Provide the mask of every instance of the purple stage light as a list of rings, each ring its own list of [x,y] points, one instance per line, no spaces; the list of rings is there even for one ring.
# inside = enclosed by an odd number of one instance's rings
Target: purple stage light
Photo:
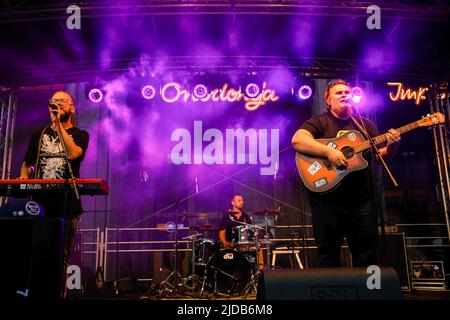
[[[352,99],[353,103],[357,104],[361,102],[362,100],[363,94],[363,90],[359,87],[353,87],[352,90]]]
[[[154,98],[156,93],[156,92],[155,88],[151,85],[144,85],[146,86],[142,87],[141,93],[143,98],[147,100],[150,100]]]
[[[251,98],[254,98],[259,95],[260,89],[258,85],[254,83],[251,83],[247,85],[245,91],[246,95]]]
[[[103,99],[103,94],[101,90],[97,88],[94,88],[89,91],[88,96],[89,100],[94,103],[98,103],[102,101]]]
[[[194,98],[201,99],[205,98],[208,94],[208,90],[206,86],[202,84],[198,84],[194,87],[193,92]]]
[[[303,85],[299,88],[298,92],[298,96],[302,99],[305,100],[310,98],[312,94],[312,88],[308,85]]]

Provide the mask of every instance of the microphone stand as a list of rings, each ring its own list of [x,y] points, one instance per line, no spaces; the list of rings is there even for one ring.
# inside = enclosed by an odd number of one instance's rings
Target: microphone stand
[[[69,174],[69,176],[72,181],[72,183],[75,194],[76,199],[79,200],[80,198],[78,188],[76,184],[75,179],[70,161],[68,156],[67,149],[64,142],[61,130],[61,123],[59,117],[53,112],[51,112],[52,118],[56,118],[56,130],[59,140],[61,146],[64,153],[64,155]],[[68,190],[64,188],[64,195],[63,208],[64,212],[63,214],[64,220],[63,237],[62,241],[63,249],[63,253],[65,252],[66,234],[66,225],[68,201]],[[65,294],[66,283],[65,285],[66,277],[66,270],[67,266],[65,265],[66,261],[63,257],[63,273],[62,277],[63,281],[63,289],[62,287],[63,298]],[[73,203],[72,203],[70,209],[73,209]],[[67,186],[67,184],[64,185]]]
[[[369,141],[372,150],[375,154],[382,164],[385,170],[388,174],[391,180],[394,185],[394,187],[398,187],[398,184],[381,155],[379,150],[374,140],[370,135],[359,112],[354,108],[356,114],[358,118],[358,121],[351,115],[353,121],[363,133]],[[376,196],[375,203],[376,205],[381,227],[382,247],[381,246],[382,251],[380,256],[382,260],[380,265],[384,265],[387,245],[385,230],[385,226],[383,214],[381,207],[380,200],[381,195],[378,192],[378,188],[376,188]],[[377,236],[378,234],[378,222],[377,224]]]
[[[56,119],[57,120],[56,131],[58,135],[59,140],[63,150],[66,161],[67,166],[69,173],[70,179],[72,180],[72,184],[74,191],[76,199],[79,200],[80,198],[78,187],[75,181],[75,179],[70,161],[68,156],[67,149],[64,143],[61,130],[61,123],[59,118],[56,114],[52,113],[53,115]]]

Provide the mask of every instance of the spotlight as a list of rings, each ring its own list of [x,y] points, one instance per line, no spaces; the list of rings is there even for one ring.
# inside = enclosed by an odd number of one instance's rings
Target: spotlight
[[[255,83],[250,83],[246,86],[245,91],[246,95],[250,98],[255,98],[260,93],[260,89],[258,85]]]
[[[98,103],[102,101],[103,99],[103,92],[98,88],[93,88],[89,90],[88,95],[89,100],[94,103]]]
[[[361,102],[362,100],[363,94],[363,90],[359,87],[353,87],[352,90],[352,99],[353,103],[357,104]]]
[[[150,100],[154,98],[156,94],[156,92],[155,88],[151,85],[146,85],[142,87],[141,92],[142,97],[147,100]]]
[[[208,95],[208,91],[207,87],[203,84],[196,84],[193,90],[193,94],[195,98],[199,99],[203,99],[204,98]]]
[[[310,98],[311,97],[313,92],[312,88],[308,85],[303,85],[299,88],[298,92],[298,96],[302,99],[305,100]]]
[[[314,94],[315,90],[315,84],[314,80],[307,78],[300,77],[300,78],[295,79],[296,84],[295,84],[291,90],[292,95],[294,96],[297,102],[304,103],[310,103]]]

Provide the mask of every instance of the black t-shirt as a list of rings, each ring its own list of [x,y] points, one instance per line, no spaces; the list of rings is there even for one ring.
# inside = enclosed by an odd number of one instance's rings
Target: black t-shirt
[[[29,166],[35,166],[35,178],[44,179],[64,179],[69,178],[69,174],[67,167],[63,149],[59,141],[58,133],[48,126],[34,133],[31,138],[23,161]],[[80,173],[80,166],[85,154],[89,141],[89,136],[87,132],[76,127],[72,127],[67,130],[68,135],[72,138],[75,144],[83,150],[83,155],[74,160],[70,160],[73,172],[75,177],[79,177]]]
[[[234,228],[242,225],[238,223],[233,221],[232,221],[231,217],[232,218],[237,221],[251,224],[251,218],[249,215],[242,211],[242,213],[239,219],[236,216],[234,212],[229,211],[224,214],[222,220],[221,224],[220,229],[221,230],[225,229],[225,238],[228,242],[237,241],[238,241],[238,234],[236,233]]]
[[[356,205],[367,201],[372,196],[373,191],[372,177],[370,167],[349,173],[340,183],[337,187],[326,193],[318,193],[310,192],[309,196],[328,203],[343,204],[350,206],[352,203]],[[301,129],[305,129],[311,133],[315,139],[337,138],[347,131],[351,130],[360,131],[352,119],[342,120],[335,117],[329,111],[308,120],[302,125]],[[378,130],[374,124],[367,119],[363,118],[364,125],[372,138],[379,135]],[[363,155],[370,165],[372,158],[369,151],[365,151]]]
[[[68,179],[70,175],[67,166],[63,148],[61,146],[57,132],[47,126],[34,133],[31,138],[23,161],[29,166],[35,166],[35,171],[34,178],[43,179]],[[82,210],[81,201],[75,199],[74,192],[69,192],[67,195],[66,205],[64,205],[65,196],[63,192],[55,192],[53,190],[39,196],[34,196],[32,198],[43,205],[47,216],[70,217],[81,215]],[[85,131],[75,127],[72,127],[67,130],[67,134],[72,138],[75,144],[81,148],[83,152],[81,156],[74,160],[69,160],[75,177],[79,179],[80,173],[80,166],[88,146],[89,140],[89,134]]]

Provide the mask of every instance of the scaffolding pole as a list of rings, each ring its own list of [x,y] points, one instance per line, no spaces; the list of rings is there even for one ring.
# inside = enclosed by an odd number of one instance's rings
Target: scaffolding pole
[[[429,97],[430,110],[432,113],[439,112],[446,116],[446,120],[444,124],[433,125],[433,134],[439,178],[439,186],[441,199],[444,211],[447,229],[447,234],[450,244],[450,219],[449,215],[450,199],[450,147],[448,139],[448,134],[450,126],[450,119],[449,100],[448,85],[444,86],[438,86],[434,84],[430,86]]]
[[[14,90],[10,89],[8,94],[0,95],[0,105],[1,109],[0,118],[0,154],[2,154],[1,173],[1,179],[10,179],[13,143],[14,137],[15,122],[17,101],[17,97]],[[7,197],[0,197],[0,206],[6,203]]]

